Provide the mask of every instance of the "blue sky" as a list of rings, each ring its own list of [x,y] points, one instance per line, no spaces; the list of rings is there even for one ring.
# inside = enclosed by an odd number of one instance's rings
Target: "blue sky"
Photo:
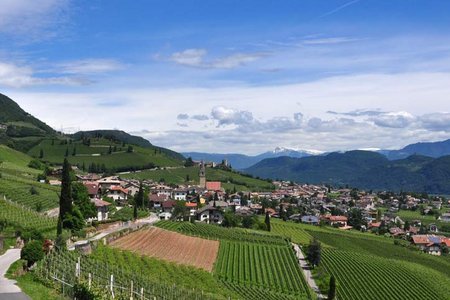
[[[450,1],[387,0],[223,1],[142,1],[0,0],[0,92],[7,94],[31,113],[39,117],[55,128],[69,132],[99,128],[119,128],[145,137],[155,144],[181,151],[237,152],[253,154],[272,149],[278,146],[326,151],[374,148],[397,148],[412,142],[440,140],[450,137],[450,113],[448,107],[450,99]]]

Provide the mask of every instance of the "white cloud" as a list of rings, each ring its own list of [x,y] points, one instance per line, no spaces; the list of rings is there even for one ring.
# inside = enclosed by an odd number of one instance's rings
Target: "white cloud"
[[[52,76],[50,77],[39,77],[35,76],[35,73],[32,68],[25,66],[18,66],[14,64],[0,62],[0,86],[3,86],[17,88],[29,86],[42,85],[82,85],[90,83],[90,81],[84,78],[66,77],[65,76],[57,77]]]
[[[219,88],[176,88],[164,87],[141,89],[123,89],[115,88],[104,91],[53,93],[3,91],[27,110],[54,127],[80,127],[85,130],[99,128],[118,128],[134,132],[146,128],[149,132],[141,133],[157,145],[169,147],[179,151],[194,151],[259,153],[280,146],[314,149],[325,151],[367,148],[399,148],[412,142],[444,140],[450,137],[450,113],[436,113],[447,111],[450,100],[450,73],[408,73],[404,74],[370,74],[354,76],[338,76],[309,82],[286,85],[260,86],[238,86]],[[127,105],[112,105],[103,106],[96,105],[112,99],[118,99]],[[209,120],[196,121],[195,115],[209,116]],[[177,120],[179,114],[187,114],[189,119]],[[327,113],[327,111],[344,112],[340,115]],[[41,105],[44,98],[46,105]],[[410,123],[407,127],[399,126]]]
[[[207,53],[208,52],[204,49],[186,49],[186,50],[179,52],[173,53],[170,58],[170,60],[176,63],[183,65],[189,66],[198,67],[202,66],[204,57]]]
[[[239,67],[251,62],[255,61],[269,54],[265,53],[238,53],[227,56],[222,57],[211,60],[206,60],[207,50],[203,49],[187,49],[180,52],[175,52],[170,56],[169,60],[178,64],[192,67],[210,69],[229,69]]]
[[[240,111],[232,108],[228,108],[223,106],[219,106],[213,108],[211,112],[212,118],[217,121],[219,126],[226,125],[243,125],[248,124],[253,121],[253,116],[251,112],[247,111]]]
[[[124,65],[117,61],[112,59],[84,59],[80,60],[60,63],[56,65],[55,71],[62,73],[71,74],[88,74],[105,73],[122,69],[124,68]]]
[[[392,112],[381,114],[375,117],[370,118],[369,120],[373,121],[377,126],[385,127],[398,128],[404,128],[409,126],[415,122],[416,121],[416,117],[411,114],[407,112],[401,111],[403,112]]]
[[[31,1],[27,0],[1,0],[0,19],[0,33],[8,34],[16,38],[23,35],[29,40],[40,38],[38,39],[44,38],[48,35],[54,35],[57,30],[55,25],[61,25],[67,13],[69,2],[69,0],[35,0]]]

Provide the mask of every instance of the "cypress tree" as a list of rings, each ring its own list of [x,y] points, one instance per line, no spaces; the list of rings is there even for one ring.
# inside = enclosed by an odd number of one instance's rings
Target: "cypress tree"
[[[336,286],[335,277],[332,275],[330,279],[328,295],[327,299],[330,300],[331,300],[335,299],[336,291]]]
[[[133,209],[133,218],[135,221],[138,217],[137,203],[135,202]]]
[[[270,220],[269,212],[266,212],[265,222],[267,229],[267,231],[271,232],[269,231],[271,231],[271,227]]]
[[[59,205],[60,210],[59,214],[59,218],[58,225],[58,234],[61,234],[63,225],[64,218],[67,213],[70,214],[72,211],[71,179],[70,173],[71,171],[71,167],[67,159],[64,159],[63,167],[62,172],[61,191]]]
[[[40,152],[39,158],[42,159],[44,156],[44,152],[42,148],[41,147]]]
[[[67,148],[66,147],[65,156],[66,157],[68,157],[69,153],[69,149]]]
[[[138,193],[136,194],[135,201],[135,206],[138,206],[144,208],[144,193],[142,181],[141,180]]]
[[[72,156],[76,156],[76,147],[74,147],[72,152]]]

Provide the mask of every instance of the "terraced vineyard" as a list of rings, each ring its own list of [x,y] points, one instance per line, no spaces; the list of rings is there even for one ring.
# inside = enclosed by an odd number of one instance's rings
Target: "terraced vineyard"
[[[31,229],[35,229],[41,232],[52,235],[56,232],[57,219],[44,216],[34,211],[29,210],[22,207],[16,204],[0,199],[0,221],[3,221],[10,225],[14,227],[19,227],[30,230]]]
[[[313,297],[303,275],[291,246],[285,238],[269,233],[259,232],[238,228],[226,228],[215,225],[183,222],[159,221],[156,226],[190,235],[203,237],[220,241],[219,253],[214,270],[215,277],[244,299],[309,299]]]
[[[437,257],[396,245],[391,238],[353,231],[344,231],[328,227],[323,227],[280,221],[273,221],[272,226],[274,232],[287,237],[291,237],[293,241],[304,245],[308,245],[310,237],[315,237],[323,244],[322,253],[322,265],[327,273],[332,274],[336,277],[338,298],[344,299],[449,299],[450,291],[450,257]]]
[[[218,259],[216,263],[216,274],[220,279],[233,284],[263,288],[291,296],[295,296],[298,299],[306,299],[310,298],[309,289],[299,268],[294,254],[290,248],[285,246],[266,245],[260,244],[239,242],[221,241]]]
[[[271,223],[272,231],[275,234],[282,236],[288,237],[295,243],[304,245],[309,244],[313,237],[299,224],[290,223],[286,222],[273,220]]]
[[[8,199],[27,207],[33,209],[40,207],[41,210],[47,210],[58,206],[58,198],[59,188],[28,180],[25,180],[15,177],[4,175],[0,179],[0,195],[4,195]],[[30,192],[33,186],[34,192]]]
[[[328,270],[335,276],[339,286],[337,293],[339,299],[346,299],[350,300],[357,299],[393,299],[447,299],[450,294],[450,289],[448,283],[439,282],[433,279],[442,277],[436,271],[430,272],[425,276],[423,268],[418,268],[405,264],[400,263],[399,261],[371,256],[348,251],[343,251],[331,249],[325,249],[323,253],[323,263]]]
[[[117,299],[130,299],[131,289],[131,282],[133,282],[133,298],[138,299],[171,299],[220,299],[237,298],[236,294],[229,290],[209,273],[195,268],[181,266],[151,258],[138,256],[130,252],[100,246],[91,255],[85,256],[74,251],[70,252],[55,252],[45,258],[39,265],[36,272],[41,279],[53,284],[57,288],[62,287],[54,278],[62,279],[71,284],[78,282],[74,272],[76,263],[80,259],[81,280],[87,282],[90,272],[93,285],[105,291],[109,291],[111,275],[114,275],[114,294]],[[70,287],[65,286],[66,290]]]
[[[179,232],[184,234],[217,240],[226,240],[242,242],[247,242],[280,245],[288,245],[287,241],[280,236],[258,233],[239,228],[229,228],[199,223],[179,222],[165,221],[161,221],[156,224],[157,227]]]

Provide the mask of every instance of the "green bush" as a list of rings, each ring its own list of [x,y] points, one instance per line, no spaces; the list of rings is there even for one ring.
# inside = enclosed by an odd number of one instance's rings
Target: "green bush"
[[[27,262],[27,267],[30,267],[35,263],[43,259],[44,257],[44,253],[43,248],[42,241],[35,241],[37,240],[27,243],[21,251],[21,259],[26,260]]]

